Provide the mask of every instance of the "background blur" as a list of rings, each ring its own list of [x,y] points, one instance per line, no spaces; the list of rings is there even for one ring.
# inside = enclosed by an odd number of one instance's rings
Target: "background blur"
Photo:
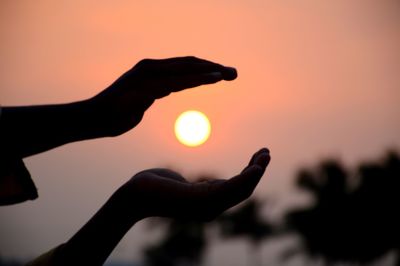
[[[238,68],[239,76],[237,80],[180,92],[158,101],[150,108],[139,126],[123,136],[70,144],[24,160],[39,190],[40,199],[0,209],[0,255],[25,261],[65,241],[79,229],[120,185],[137,172],[147,168],[170,167],[188,176],[210,175],[228,178],[239,172],[256,149],[266,146],[271,150],[272,161],[255,193],[257,198],[275,198],[271,216],[279,219],[283,210],[300,202],[292,182],[298,169],[328,158],[338,159],[350,168],[362,161],[380,158],[388,149],[400,150],[400,2],[395,0],[281,1],[276,0],[220,1],[52,1],[48,0],[24,1],[1,0],[0,8],[0,104],[4,106],[71,102],[90,97],[102,90],[141,59],[193,55]],[[212,125],[211,138],[199,148],[185,148],[174,138],[173,125],[178,115],[187,109],[198,109],[208,116]],[[111,256],[110,261],[141,262],[142,248],[161,234],[157,226],[149,230],[145,223],[139,223],[124,239]],[[246,248],[242,244],[225,242],[214,245],[207,254],[207,265],[245,265],[243,258]]]

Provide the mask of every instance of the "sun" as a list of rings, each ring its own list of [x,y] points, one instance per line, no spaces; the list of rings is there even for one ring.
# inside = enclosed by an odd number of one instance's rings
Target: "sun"
[[[193,110],[182,112],[176,120],[174,129],[176,137],[180,143],[190,147],[195,147],[201,145],[206,142],[210,135],[211,130],[211,126],[209,120],[205,114],[199,111]]]

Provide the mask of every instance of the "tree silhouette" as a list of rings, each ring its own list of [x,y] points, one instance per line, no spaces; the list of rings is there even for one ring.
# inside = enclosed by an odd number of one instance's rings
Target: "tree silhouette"
[[[162,240],[157,244],[146,248],[145,253],[145,264],[151,266],[189,266],[200,265],[201,259],[206,243],[204,228],[205,227],[204,223],[196,222],[173,220],[169,220],[167,227],[166,234]]]
[[[287,217],[289,225],[301,235],[304,241],[304,248],[311,256],[323,256],[329,264],[341,261],[364,263],[370,262],[392,251],[400,253],[400,224],[399,213],[400,191],[400,157],[395,153],[390,151],[383,162],[363,164],[359,167],[356,175],[346,170],[340,163],[333,161],[324,162],[314,171],[304,170],[299,173],[297,180],[299,186],[311,192],[315,198],[315,203],[311,208],[290,212]],[[349,186],[357,181],[359,182],[358,186]]]
[[[15,260],[6,260],[2,259],[1,255],[0,258],[0,266],[20,266],[24,265],[22,263]]]
[[[243,236],[249,238],[252,245],[252,250],[255,252],[249,257],[253,258],[253,265],[262,265],[261,254],[259,247],[262,240],[268,236],[272,235],[273,231],[271,226],[263,220],[260,216],[260,208],[262,203],[253,198],[248,200],[241,206],[234,211],[233,212],[222,215],[217,221],[220,225],[222,237],[226,238]]]
[[[334,160],[322,162],[314,169],[306,169],[299,172],[296,180],[298,186],[310,192],[314,197],[315,201],[312,206],[289,212],[286,216],[287,224],[276,227],[263,220],[260,215],[261,201],[251,198],[232,211],[224,214],[215,221],[219,228],[223,238],[245,237],[249,239],[252,247],[252,252],[250,256],[253,265],[262,265],[260,249],[260,244],[265,238],[278,236],[283,233],[294,231],[300,235],[302,240],[302,246],[296,252],[305,252],[313,257],[322,257],[327,265],[339,262],[346,262],[364,264],[371,262],[391,252],[396,252],[398,261],[396,265],[400,266],[400,218],[398,205],[400,201],[400,158],[398,154],[390,151],[382,161],[361,164],[355,171],[348,170],[340,163]],[[167,226],[166,235],[157,245],[147,248],[145,253],[146,264],[150,266],[199,265],[207,243],[205,235],[205,229],[209,224],[181,221],[170,221]],[[294,250],[289,249],[283,257],[288,257],[295,254]],[[287,227],[285,231],[281,229]]]

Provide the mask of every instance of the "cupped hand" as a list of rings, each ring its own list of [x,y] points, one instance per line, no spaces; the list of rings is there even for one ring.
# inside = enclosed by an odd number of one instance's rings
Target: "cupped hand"
[[[133,215],[138,219],[154,216],[169,217],[183,219],[204,221],[208,221],[213,219],[224,211],[246,199],[251,195],[261,178],[270,160],[269,149],[263,148],[253,155],[249,163],[241,173],[227,180],[219,179],[205,181],[192,183],[188,181],[181,175],[168,169],[152,169],[143,171],[135,175],[117,191],[123,200],[122,205],[123,212],[128,212],[133,209],[137,212]]]
[[[234,68],[228,67],[199,58],[189,56],[157,60],[153,59],[145,59],[141,61],[119,78],[105,90],[91,99],[90,101],[92,108],[96,110],[96,118],[101,126],[96,130],[101,130],[104,136],[114,136],[119,135],[131,129],[140,122],[146,109],[150,107],[155,100],[166,96],[171,93],[202,85],[215,83],[222,80],[232,80],[236,78],[237,74]]]
[[[227,209],[241,202],[251,195],[261,178],[270,160],[269,151],[264,148],[255,153],[248,164],[241,173],[227,180],[218,179],[194,183],[189,182],[178,173],[165,169],[152,169],[143,171],[137,174],[115,192],[100,210],[58,251],[57,260],[57,265],[73,265],[78,260],[86,265],[103,265],[108,256],[126,233],[135,223],[144,218],[154,216],[169,217],[179,219],[201,221],[210,221]]]

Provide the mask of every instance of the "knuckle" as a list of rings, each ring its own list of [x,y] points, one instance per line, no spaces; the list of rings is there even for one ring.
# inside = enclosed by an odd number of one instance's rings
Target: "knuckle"
[[[145,68],[151,65],[154,60],[152,59],[145,58],[147,59],[143,59],[139,61],[136,65],[137,67],[141,68]]]
[[[194,61],[199,60],[197,57],[193,56],[185,56],[182,58],[188,61]]]

